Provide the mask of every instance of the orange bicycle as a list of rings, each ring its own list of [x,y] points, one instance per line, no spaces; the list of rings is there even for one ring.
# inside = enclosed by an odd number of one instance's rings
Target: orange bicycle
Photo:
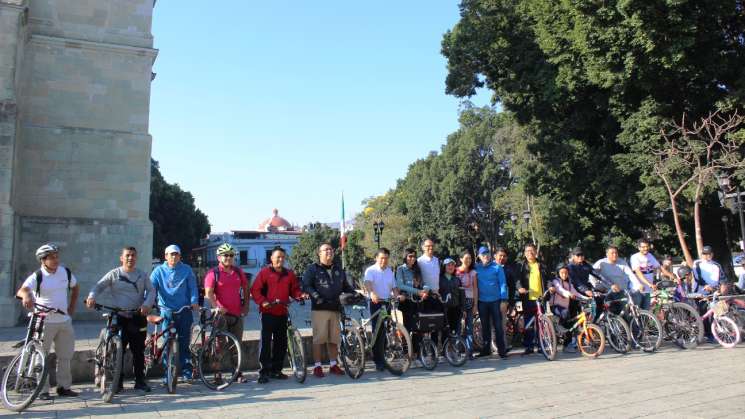
[[[575,322],[569,330],[576,339],[577,345],[583,356],[595,358],[603,353],[605,346],[605,336],[601,328],[590,321],[594,316],[596,306],[594,298],[584,297],[577,297],[581,307],[580,313],[572,319]],[[570,342],[564,342],[565,346]]]

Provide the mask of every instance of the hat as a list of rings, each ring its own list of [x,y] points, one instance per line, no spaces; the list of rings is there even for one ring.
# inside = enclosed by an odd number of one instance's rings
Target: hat
[[[443,265],[447,265],[451,263],[455,263],[455,261],[451,258],[447,257],[449,258],[447,258],[443,261]]]
[[[572,251],[572,255],[584,255],[584,253],[581,247],[575,247]]]
[[[557,265],[556,270],[557,273],[563,269],[569,269],[568,265],[564,264],[565,263],[561,263]]]
[[[491,253],[489,249],[485,246],[481,246],[478,251],[479,256],[480,255],[485,254],[489,254]]]
[[[712,248],[711,246],[703,246],[701,254],[711,254],[713,253]]]
[[[166,247],[165,252],[165,254],[177,253],[181,254],[181,251],[178,245],[173,244]]]

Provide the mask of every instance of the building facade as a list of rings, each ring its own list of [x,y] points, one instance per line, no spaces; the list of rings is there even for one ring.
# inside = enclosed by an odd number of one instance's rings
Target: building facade
[[[126,245],[136,246],[141,256],[141,268],[149,268],[152,243],[152,225],[149,218],[151,136],[148,131],[152,67],[156,56],[151,29],[154,0],[0,0],[0,326],[15,325],[22,312],[13,296],[24,278],[39,267],[33,251],[46,241],[60,244],[62,263],[71,268],[80,282],[82,297],[105,272],[118,264],[119,249]],[[95,313],[79,308],[75,317],[94,317]]]

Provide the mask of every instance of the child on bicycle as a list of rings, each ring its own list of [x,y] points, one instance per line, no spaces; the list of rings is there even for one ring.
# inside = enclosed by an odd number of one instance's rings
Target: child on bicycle
[[[574,286],[570,278],[568,265],[560,264],[557,268],[558,275],[552,282],[549,291],[552,294],[550,302],[552,312],[560,318],[560,323],[566,330],[564,337],[564,352],[576,352],[576,343],[572,341],[572,335],[569,329],[571,326],[571,320],[579,311],[579,306],[576,299],[583,296]]]

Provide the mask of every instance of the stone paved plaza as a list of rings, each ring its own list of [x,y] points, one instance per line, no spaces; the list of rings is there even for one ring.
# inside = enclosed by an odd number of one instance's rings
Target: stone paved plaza
[[[727,350],[711,345],[704,345],[695,350],[685,352],[667,345],[654,355],[636,352],[623,356],[608,352],[596,361],[562,353],[556,362],[547,362],[539,354],[524,358],[514,352],[508,360],[482,359],[471,362],[459,370],[441,363],[433,373],[414,368],[400,379],[387,373],[367,372],[357,382],[344,377],[317,379],[310,375],[304,384],[272,381],[266,385],[249,384],[235,385],[221,393],[212,392],[199,384],[179,386],[175,395],[169,395],[153,381],[154,391],[146,397],[128,388],[110,404],[103,403],[89,385],[76,385],[75,389],[82,392],[81,398],[52,402],[35,402],[23,417],[82,417],[106,415],[136,418],[175,416],[195,418],[279,417],[494,417],[594,417],[721,418],[745,418],[745,347]],[[14,416],[6,411],[0,411],[0,416]]]

